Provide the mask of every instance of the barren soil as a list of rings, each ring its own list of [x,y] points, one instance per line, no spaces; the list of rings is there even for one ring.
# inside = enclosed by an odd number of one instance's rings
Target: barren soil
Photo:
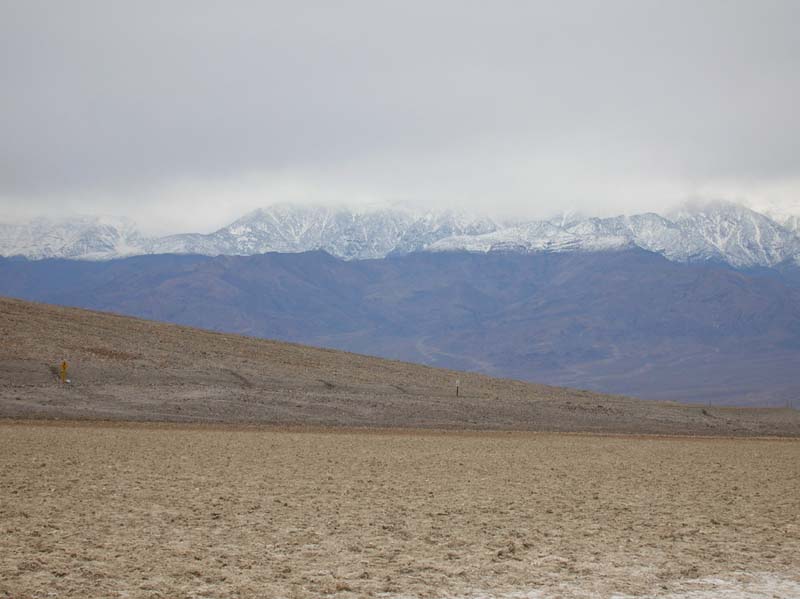
[[[15,418],[237,423],[353,427],[566,431],[664,434],[770,436],[800,436],[800,411],[789,409],[726,408],[651,401],[527,383],[374,358],[343,352],[218,333],[107,314],[0,298],[0,417]],[[54,373],[63,359],[69,363],[70,385],[60,385]]]
[[[0,519],[0,597],[289,597],[482,597],[548,599],[558,597],[654,597],[709,599],[727,589],[736,597],[798,597],[800,589],[800,413],[791,409],[739,409],[649,401],[525,383],[85,311],[0,298]],[[53,372],[67,359],[71,384],[61,385]],[[601,435],[521,431],[590,431]]]
[[[721,588],[738,589],[731,597],[796,597],[800,585],[800,444],[797,440],[653,438],[528,433],[310,432],[174,425],[6,422],[0,428],[0,597],[171,597],[338,597],[718,597]]]

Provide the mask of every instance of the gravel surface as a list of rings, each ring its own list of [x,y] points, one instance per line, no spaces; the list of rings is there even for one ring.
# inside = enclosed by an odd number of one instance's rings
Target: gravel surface
[[[800,582],[800,440],[617,437],[547,433],[310,432],[174,425],[6,423],[0,428],[0,597],[150,598],[231,597],[307,598],[408,597],[518,598],[595,597],[695,599],[769,597],[796,598]]]

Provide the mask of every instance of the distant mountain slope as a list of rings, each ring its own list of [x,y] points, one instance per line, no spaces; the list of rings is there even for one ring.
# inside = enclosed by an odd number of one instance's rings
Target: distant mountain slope
[[[669,218],[650,213],[646,214],[608,218],[591,218],[532,223],[476,236],[450,237],[434,243],[427,249],[434,251],[472,251],[485,252],[501,250],[523,252],[579,250],[586,251],[601,251],[625,249],[635,247],[660,254],[672,261],[681,262],[719,261],[740,268],[759,266],[772,267],[785,262],[796,262],[800,257],[800,239],[796,231],[782,225],[761,214],[734,204],[717,202],[703,205],[689,205]]]
[[[22,256],[32,259],[62,258],[88,260],[102,260],[146,253],[147,241],[136,229],[134,223],[125,219],[106,217],[81,217],[62,219],[43,218],[24,225],[0,224],[0,256]]]
[[[224,334],[94,312],[36,304],[0,297],[0,418],[87,419],[323,426],[404,427],[492,430],[535,430],[708,435],[775,435],[800,436],[800,412],[787,410],[716,408],[647,401],[494,378],[347,353]],[[64,359],[68,361],[70,384],[61,385],[52,371]],[[457,380],[461,384],[458,397],[454,391]]]
[[[181,234],[149,239],[136,232],[128,221],[105,218],[84,218],[61,221],[42,219],[26,225],[0,225],[0,256],[20,256],[32,259],[55,258],[98,260],[148,254],[251,255],[269,252],[293,253],[322,250],[344,259],[370,259],[422,250],[435,241],[456,235],[478,235],[495,230],[500,226],[491,220],[450,211],[415,213],[395,209],[353,210],[279,204],[250,213],[231,224],[210,234]]]
[[[191,253],[207,255],[250,255],[271,252],[293,253],[317,250],[323,250],[342,259],[359,259],[382,258],[393,253],[407,253],[423,249],[436,240],[456,235],[476,235],[494,230],[499,226],[488,219],[471,218],[451,212],[417,214],[389,209],[356,212],[342,209],[278,205],[267,209],[256,210],[226,227],[209,235],[177,235],[154,241],[148,249],[148,253]]]
[[[419,253],[367,261],[342,261],[323,252],[261,255],[246,257],[152,256],[102,262],[0,260],[0,294],[109,311],[218,330],[294,341],[453,368],[637,396],[707,402],[781,405],[800,396],[796,367],[800,362],[800,292],[796,270],[740,272],[714,263],[686,264],[670,262],[657,254],[636,250],[584,253]]]
[[[392,209],[354,210],[303,206],[277,205],[251,213],[211,234],[182,234],[150,239],[138,234],[129,222],[110,219],[77,219],[61,222],[40,219],[27,226],[0,225],[0,255],[34,258],[107,259],[146,254],[252,255],[270,252],[293,253],[322,250],[345,260],[372,259],[421,251],[511,252],[515,253],[619,251],[638,247],[677,262],[723,262],[737,268],[776,267],[785,264],[800,264],[800,239],[795,218],[782,218],[780,223],[757,212],[728,202],[689,205],[672,215],[645,214],[607,218],[584,218],[572,215],[541,221],[503,223],[450,211],[418,213]]]

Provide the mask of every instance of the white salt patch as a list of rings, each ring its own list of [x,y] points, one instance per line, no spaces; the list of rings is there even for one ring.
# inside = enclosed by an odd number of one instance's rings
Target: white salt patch
[[[644,596],[613,595],[611,599],[766,599],[800,599],[800,582],[796,579],[790,579],[776,574],[766,573],[749,574],[743,573],[734,573],[731,578],[707,578],[687,580],[674,585],[678,589]]]
[[[726,578],[708,578],[684,580],[670,583],[671,590],[658,591],[644,595],[613,594],[609,597],[579,586],[566,586],[550,591],[544,589],[506,593],[498,593],[482,591],[464,595],[445,595],[440,599],[561,599],[569,597],[584,599],[800,599],[800,577],[791,579],[777,574],[767,573],[732,573]],[[412,596],[385,594],[386,599],[416,599]]]

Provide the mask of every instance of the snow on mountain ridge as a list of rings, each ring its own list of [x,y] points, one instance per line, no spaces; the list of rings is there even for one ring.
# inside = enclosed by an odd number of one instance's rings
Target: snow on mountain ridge
[[[394,208],[350,209],[279,204],[248,213],[227,226],[209,234],[181,234],[149,239],[139,234],[130,220],[107,218],[40,219],[26,225],[0,225],[0,256],[20,255],[32,259],[55,258],[98,260],[145,254],[249,255],[268,252],[294,253],[321,249],[342,259],[376,259],[418,251],[518,252],[609,251],[638,247],[678,262],[723,261],[735,267],[772,266],[791,260],[800,265],[800,240],[797,217],[783,224],[740,205],[716,202],[686,205],[666,216],[651,213],[601,218],[566,213],[548,220],[505,223],[456,211],[411,211]]]
[[[40,219],[26,225],[0,225],[0,255],[8,256],[19,255],[34,259],[58,258],[79,259],[107,259],[140,254],[144,239],[137,231],[133,222],[122,218],[100,216],[98,217],[75,217],[58,220],[47,218]]]
[[[782,226],[788,230],[793,232],[796,234],[800,234],[800,216],[788,216],[778,221]]]
[[[723,202],[685,205],[668,218],[653,213],[605,218],[572,219],[560,217],[554,220],[538,222],[549,226],[539,227],[530,222],[523,230],[517,227],[470,239],[445,239],[431,245],[428,251],[490,251],[512,247],[520,251],[610,250],[637,247],[660,254],[675,262],[721,261],[738,268],[760,266],[771,267],[787,261],[793,261],[800,265],[800,236],[766,216],[739,205]]]
[[[683,229],[692,232],[700,237],[705,245],[703,259],[716,259],[728,262],[735,266],[773,266],[793,257],[800,255],[800,240],[796,234],[764,215],[737,204],[716,202],[689,210],[678,211],[673,220]]]
[[[389,208],[353,211],[348,209],[279,204],[250,212],[229,225],[210,234],[174,235],[152,240],[146,246],[145,253],[193,253],[207,255],[249,255],[268,252],[293,253],[314,250],[323,250],[342,259],[361,259],[382,258],[394,253],[406,253],[423,250],[432,243],[446,237],[463,234],[478,235],[496,230],[499,226],[488,218],[471,216],[453,211],[415,213]]]

